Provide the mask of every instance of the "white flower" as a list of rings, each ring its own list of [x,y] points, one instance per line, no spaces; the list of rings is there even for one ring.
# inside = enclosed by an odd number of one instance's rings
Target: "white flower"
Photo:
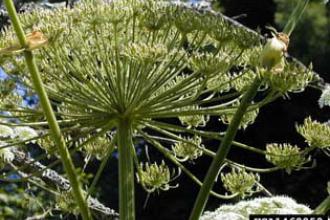
[[[14,132],[12,128],[9,127],[4,125],[0,125],[0,138],[9,138],[14,136]]]
[[[4,142],[1,142],[0,140],[0,164],[0,168],[3,168],[6,164],[11,162],[13,161],[15,157],[13,153],[12,152],[9,147],[3,148],[1,148],[3,146],[8,145]]]
[[[304,205],[299,204],[291,198],[284,196],[276,196],[270,197],[258,198],[251,200],[242,201],[236,204],[230,205],[223,205],[221,206],[213,212],[208,211],[204,213],[200,220],[225,220],[229,219],[234,220],[245,220],[249,219],[249,214],[311,214],[312,210],[308,207]]]
[[[16,127],[14,130],[15,135],[18,139],[23,140],[21,141],[28,140],[34,138],[38,136],[38,134],[35,130],[30,127],[28,127],[24,126],[26,127]],[[37,142],[34,140],[32,141],[28,141],[32,143],[33,143]]]
[[[327,85],[324,90],[323,90],[321,95],[318,101],[320,108],[323,108],[325,106],[329,106],[330,108],[330,85]]]
[[[245,217],[239,214],[231,212],[228,213],[224,212],[219,213],[215,214],[214,214],[211,212],[205,212],[205,214],[199,219],[202,220],[245,220]]]

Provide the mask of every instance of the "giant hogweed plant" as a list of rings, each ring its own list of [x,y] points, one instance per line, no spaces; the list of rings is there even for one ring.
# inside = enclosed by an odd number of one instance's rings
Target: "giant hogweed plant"
[[[1,122],[1,159],[4,166],[12,161],[11,147],[22,149],[25,144],[34,141],[46,152],[45,157],[59,158],[50,167],[62,162],[71,186],[71,192],[62,192],[57,201],[64,210],[82,214],[83,220],[92,218],[85,199],[92,194],[108,159],[114,150],[118,150],[119,164],[119,206],[121,219],[135,219],[134,177],[148,193],[174,188],[173,178],[182,171],[195,182],[202,187],[191,215],[190,220],[199,219],[209,194],[222,199],[248,196],[261,191],[270,194],[261,184],[259,174],[284,169],[289,172],[300,169],[309,161],[308,156],[309,149],[302,149],[287,143],[271,144],[264,150],[233,141],[238,129],[244,129],[254,122],[261,107],[282,96],[288,96],[290,92],[301,92],[313,78],[312,71],[296,63],[287,61],[284,57],[292,30],[298,17],[306,6],[307,1],[298,5],[294,13],[296,20],[291,20],[284,33],[275,33],[264,47],[257,36],[231,24],[223,18],[208,12],[201,12],[166,2],[122,0],[108,2],[84,1],[72,9],[62,8],[51,11],[40,11],[17,16],[10,0],[5,1],[13,25],[3,32],[0,43],[1,65],[9,75],[38,93],[41,105],[31,109],[17,104],[15,95],[8,93],[2,99],[1,110],[8,112]],[[103,161],[91,184],[82,186],[70,155],[81,152],[88,159],[95,159]],[[262,155],[275,166],[268,168],[255,168],[230,160],[227,156],[231,145]],[[167,161],[178,167],[178,172],[172,171],[164,161],[152,163],[140,160],[133,143],[141,138],[163,154]],[[200,180],[185,167],[185,162],[195,160],[202,155],[213,157],[214,160],[204,181]],[[219,124],[229,124],[226,132],[214,132],[206,130],[209,119],[219,119]],[[229,193],[222,194],[210,190],[219,174],[225,188]],[[221,144],[217,152],[212,152],[204,141],[208,139],[220,140]],[[12,134],[12,127],[36,131],[33,135],[27,131],[20,136]],[[227,168],[231,172],[223,172]]]

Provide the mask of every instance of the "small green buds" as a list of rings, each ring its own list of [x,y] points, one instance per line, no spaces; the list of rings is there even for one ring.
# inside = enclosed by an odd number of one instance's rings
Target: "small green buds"
[[[160,30],[163,26],[167,24],[169,19],[167,15],[166,7],[161,7],[160,5],[156,4],[151,4],[153,3],[152,1],[150,5],[149,3],[149,8],[147,8],[143,10],[141,10],[138,17],[140,26],[144,27],[145,28],[150,31],[156,31]]]
[[[304,120],[304,124],[302,125],[298,125],[296,126],[297,132],[303,136],[306,140],[306,141],[311,147],[315,147],[323,149],[330,147],[330,128],[329,124],[325,123],[321,123],[316,121],[314,121],[309,117]]]
[[[302,165],[309,161],[310,160],[305,158],[303,153],[299,147],[290,145],[291,144],[278,144],[274,143],[272,144],[268,144],[266,147],[266,160],[278,167],[286,170],[286,172],[290,174],[292,170],[301,168]]]
[[[249,86],[250,86],[254,79],[256,74],[255,73],[254,71],[250,70],[248,70],[248,71],[240,75],[236,75],[236,74],[233,76],[234,80],[232,80],[232,84],[235,89],[236,90],[241,93],[245,92]]]
[[[201,137],[197,136],[192,137],[194,138],[185,138],[186,141],[179,141],[172,146],[173,153],[177,160],[183,162],[189,160],[194,160],[203,155],[203,152],[201,148],[204,147],[201,145],[202,141]]]
[[[91,156],[95,156],[98,160],[101,160],[106,154],[108,150],[109,143],[106,137],[96,137],[93,142],[88,143],[84,145],[84,148],[87,154]]]
[[[79,213],[79,209],[77,204],[73,196],[71,191],[64,191],[66,192],[61,192],[56,198],[56,204],[58,207],[60,209],[65,212],[75,214],[73,215],[78,215]]]
[[[173,180],[174,172],[171,173],[170,169],[169,168],[165,163],[163,160],[159,166],[156,162],[151,164],[149,163],[144,163],[146,164],[141,163],[138,168],[137,177],[138,181],[147,192],[152,193],[152,192],[161,190],[165,191],[178,186],[170,186],[169,183]],[[181,173],[179,172],[178,176]]]
[[[233,194],[237,194],[241,197],[243,198],[247,196],[250,196],[256,192],[259,192],[260,190],[258,186],[256,184],[260,179],[259,175],[258,174],[250,173],[247,172],[243,169],[231,169],[233,170],[229,173],[225,174],[221,173],[221,179],[223,183],[224,188]]]
[[[192,69],[197,72],[202,73],[207,76],[215,76],[215,74],[219,75],[220,73],[221,75],[226,72],[227,72],[230,66],[231,58],[228,54],[227,56],[224,52],[221,54],[215,55],[211,53],[195,53],[190,57],[188,61]]]
[[[174,15],[173,22],[175,26],[179,31],[181,33],[184,35],[185,35],[199,29],[203,26],[202,21],[199,16],[195,14],[192,11],[179,9],[177,11],[173,11],[173,17]]]
[[[283,33],[277,33],[276,35],[269,39],[268,40],[261,53],[260,62],[262,66],[263,67],[269,70],[273,68],[278,69],[280,69],[279,70],[283,68],[282,65],[284,53],[287,51],[288,44],[289,44],[289,36]]]
[[[215,76],[208,79],[206,85],[207,89],[214,92],[223,93],[230,91],[231,87],[230,80],[231,82],[231,77],[226,73],[222,73],[224,74],[219,74]]]
[[[187,126],[188,128],[195,127],[200,127],[206,126],[206,125],[209,120],[209,116],[200,114],[201,115],[194,114],[196,115],[191,114],[190,115],[184,116],[179,116],[179,119],[183,125]],[[188,106],[182,109],[183,110],[188,110],[186,111],[193,110],[191,111],[197,110],[200,108],[196,105],[192,105],[194,106]]]
[[[161,44],[149,45],[142,43],[133,43],[128,46],[126,50],[126,54],[130,57],[137,60],[148,63],[158,62],[162,61],[169,52],[165,46]]]
[[[311,70],[311,66],[307,69],[306,69],[299,65],[294,63],[288,63],[284,66],[283,71],[276,72],[276,70],[271,71],[263,69],[259,73],[265,81],[269,87],[278,92],[282,94],[286,94],[289,92],[300,92],[304,91],[305,87],[313,80],[314,74]]]
[[[47,153],[47,154],[51,155],[52,154],[57,153],[57,147],[55,143],[54,143],[52,138],[50,136],[46,136],[46,137],[41,138],[37,140],[37,144],[38,144],[40,148],[44,149]]]
[[[241,120],[239,128],[241,129],[245,129],[251,124],[253,124],[258,115],[259,111],[258,107],[257,109],[252,110],[248,110],[243,116],[242,120]],[[234,116],[234,112],[235,111],[220,115],[220,119],[219,120],[225,124],[230,124]]]

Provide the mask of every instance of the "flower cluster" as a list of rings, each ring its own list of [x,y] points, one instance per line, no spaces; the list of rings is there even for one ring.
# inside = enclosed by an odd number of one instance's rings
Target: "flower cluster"
[[[309,159],[306,159],[304,154],[300,148],[296,146],[293,146],[289,144],[278,144],[275,143],[271,144],[267,144],[266,149],[266,159],[273,164],[278,167],[284,169],[290,174],[292,170],[301,168],[302,165],[309,161]]]
[[[164,160],[160,165],[156,163],[149,164],[149,163],[142,164],[142,163],[139,165],[137,174],[137,178],[140,183],[146,191],[150,193],[152,192],[161,190],[166,191],[170,189],[171,188],[176,187],[178,186],[172,186],[169,184],[174,177],[175,175],[174,170],[171,174],[169,167],[165,164]]]
[[[257,109],[247,111],[244,115],[240,123],[240,128],[246,129],[250,124],[253,124],[258,115],[259,111],[258,107]],[[225,124],[230,124],[230,122],[231,122],[235,112],[235,108],[234,111],[226,113],[220,115],[220,121],[224,123]],[[237,106],[238,104],[236,103],[232,106]]]
[[[56,196],[56,204],[58,207],[60,209],[65,212],[75,214],[73,215],[78,215],[79,211],[78,205],[77,204],[73,196],[71,191],[64,191],[62,192]]]
[[[181,161],[194,160],[203,155],[203,151],[201,148],[203,147],[201,141],[201,137],[197,136],[192,137],[194,138],[185,138],[182,140],[175,143],[172,147],[173,152],[178,161]]]
[[[296,126],[297,132],[303,136],[306,140],[306,142],[310,145],[308,146],[324,149],[330,147],[330,128],[329,124],[325,123],[321,123],[317,121],[312,120],[310,116],[304,120],[304,124],[302,125],[298,125]]]
[[[208,211],[204,213],[200,220],[219,220],[217,219],[226,220],[244,220],[248,219],[250,214],[259,214],[263,215],[272,214],[311,214],[312,210],[305,205],[300,204],[291,198],[286,196],[275,196],[271,197],[258,198],[254,199],[245,201],[241,201],[235,204],[229,205],[223,205],[219,207],[219,208],[212,212]]]
[[[256,183],[260,180],[260,178],[258,174],[250,173],[247,172],[243,169],[231,169],[233,170],[229,173],[225,174],[221,173],[221,179],[225,188],[233,194],[238,194],[240,197],[245,198],[243,197],[249,196],[256,192],[261,191]]]

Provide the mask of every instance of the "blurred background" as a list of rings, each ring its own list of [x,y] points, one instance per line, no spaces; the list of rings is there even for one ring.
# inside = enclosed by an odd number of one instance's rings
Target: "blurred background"
[[[301,124],[306,117],[310,116],[314,119],[323,122],[330,120],[330,107],[320,109],[317,102],[321,92],[308,87],[304,93],[292,94],[287,98],[281,98],[261,110],[254,124],[238,133],[237,140],[246,144],[260,148],[264,148],[267,143],[280,143],[287,142],[301,146],[306,146],[303,139],[295,130],[295,123]],[[311,1],[303,17],[292,35],[289,48],[289,54],[297,58],[306,65],[313,64],[314,69],[326,82],[330,82],[330,4],[324,5]],[[261,176],[261,183],[271,192],[275,195],[287,195],[293,197],[300,203],[309,204],[313,209],[327,196],[326,185],[330,175],[330,160],[322,151],[314,151],[313,156],[317,161],[317,166],[312,169],[294,171],[290,175],[283,171]],[[146,207],[143,207],[148,195],[138,184],[136,190],[137,196],[137,219],[142,220],[187,220],[199,189],[187,176],[181,175],[174,183],[178,183],[179,187],[171,190],[150,195]],[[269,35],[269,31],[264,27],[271,26],[280,31],[298,0],[219,0],[212,3],[214,9],[220,11],[264,35]],[[115,156],[110,159],[98,185],[98,198],[107,206],[118,210],[117,160]],[[0,207],[9,207],[15,212],[25,212],[30,207],[14,203],[10,205],[1,196],[9,191],[18,198],[18,201],[24,201],[24,192],[19,185],[11,185],[5,184],[0,181]],[[229,156],[232,160],[243,162],[251,166],[260,167],[270,165],[260,156],[238,151],[234,148],[230,152]],[[194,163],[186,166],[202,180],[211,162],[208,157],[201,157]],[[213,210],[223,203],[231,203],[236,201],[222,201],[210,197],[206,210]],[[149,149],[152,161],[159,161],[163,158],[160,154]],[[86,170],[90,173],[95,173],[99,165],[97,161],[90,164]],[[215,120],[208,125],[210,129],[217,129],[219,123]],[[210,141],[207,145],[216,150],[219,143]],[[214,189],[222,192],[221,183],[216,183]],[[141,157],[145,157],[143,143],[141,143]],[[6,19],[0,16],[0,22],[6,23]],[[16,1],[17,5],[24,1]],[[68,219],[73,218],[72,216],[67,216]]]

